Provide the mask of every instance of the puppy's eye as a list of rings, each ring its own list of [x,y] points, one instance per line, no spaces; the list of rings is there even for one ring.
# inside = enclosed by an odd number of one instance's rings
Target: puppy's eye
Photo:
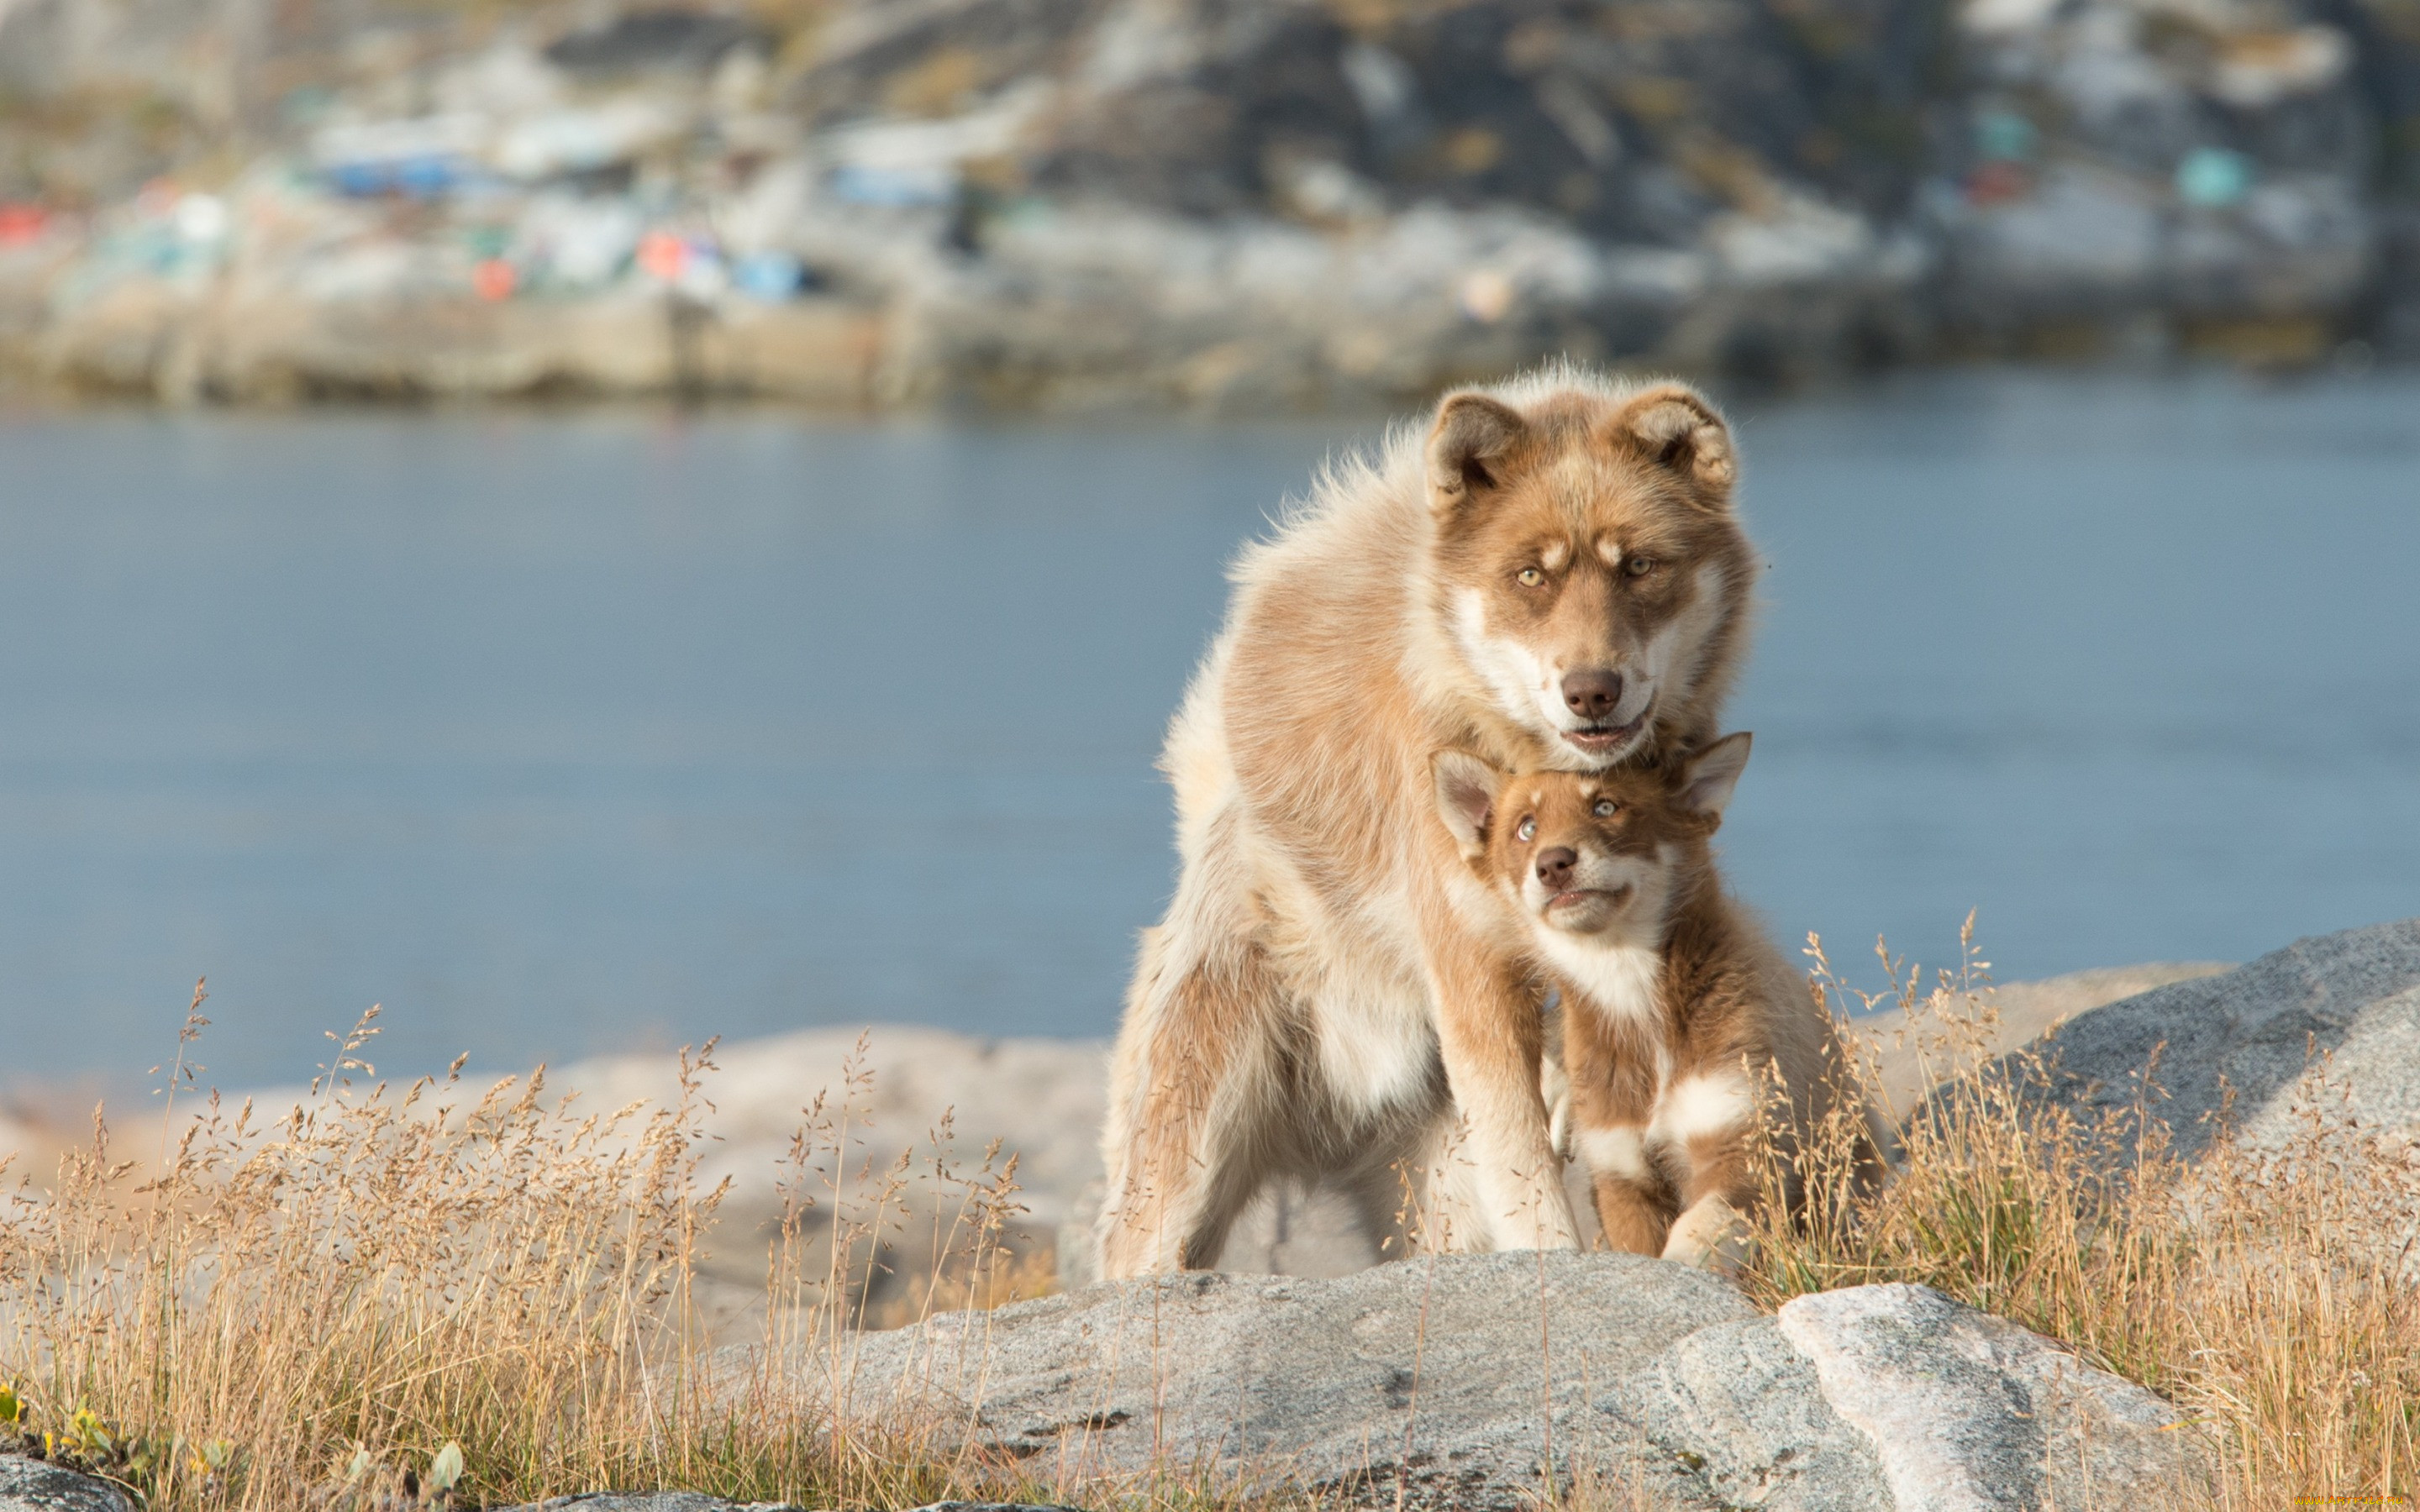
[[[1642,577],[1652,571],[1658,564],[1654,559],[1644,555],[1633,555],[1626,559],[1623,564],[1625,573],[1632,578]]]
[[[1536,828],[1534,817],[1525,816],[1516,826],[1516,839],[1525,843],[1534,839]]]
[[[1594,803],[1591,810],[1594,816],[1601,819],[1613,817],[1618,810],[1618,804],[1610,798],[1599,798]]]
[[[1523,586],[1534,588],[1542,585],[1544,580],[1544,574],[1537,567],[1528,567],[1521,570],[1517,575],[1517,579]]]

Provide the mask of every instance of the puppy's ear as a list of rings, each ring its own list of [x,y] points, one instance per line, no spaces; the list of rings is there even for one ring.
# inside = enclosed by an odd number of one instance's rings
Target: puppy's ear
[[[1476,860],[1485,854],[1496,792],[1500,774],[1480,758],[1465,751],[1446,749],[1434,753],[1431,762],[1438,811],[1467,859]]]
[[[1628,401],[1609,424],[1607,439],[1684,476],[1720,501],[1726,501],[1736,476],[1736,459],[1728,426],[1711,402],[1686,384],[1659,384]]]
[[[1719,820],[1731,797],[1747,761],[1752,741],[1751,733],[1742,732],[1724,737],[1691,756],[1683,765],[1680,790],[1680,804],[1684,809]]]
[[[1439,517],[1453,513],[1477,495],[1504,482],[1503,467],[1528,429],[1528,423],[1512,408],[1481,394],[1468,392],[1450,394],[1442,401],[1428,441],[1426,453],[1430,506]]]

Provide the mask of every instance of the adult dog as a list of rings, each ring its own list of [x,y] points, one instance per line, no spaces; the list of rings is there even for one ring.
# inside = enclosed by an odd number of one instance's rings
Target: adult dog
[[[1233,1221],[1264,1181],[1281,1173],[1329,1180],[1350,1195],[1375,1237],[1400,1231],[1404,1171],[1426,1171],[1424,1242],[1454,1248],[1575,1247],[1578,1237],[1541,1102],[1541,997],[1511,927],[1436,816],[1430,752],[1466,749],[1503,769],[1595,770],[1701,746],[1718,733],[1719,704],[1744,656],[1754,557],[1731,508],[1735,452],[1726,424],[1705,398],[1679,383],[1635,384],[1559,365],[1495,388],[1449,393],[1426,431],[1399,428],[1377,452],[1327,469],[1308,506],[1237,561],[1230,616],[1174,718],[1162,763],[1175,788],[1182,876],[1164,921],[1145,933],[1113,1062],[1099,1257],[1104,1277],[1215,1266]]]

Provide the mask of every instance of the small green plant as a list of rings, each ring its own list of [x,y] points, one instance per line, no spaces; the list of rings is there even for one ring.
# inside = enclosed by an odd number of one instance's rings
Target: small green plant
[[[163,1488],[178,1481],[200,1489],[222,1484],[234,1448],[223,1440],[191,1443],[177,1435],[131,1432],[115,1426],[88,1405],[78,1404],[54,1429],[41,1427],[32,1405],[13,1384],[0,1388],[0,1452],[38,1458],[121,1483],[149,1502],[157,1502]]]

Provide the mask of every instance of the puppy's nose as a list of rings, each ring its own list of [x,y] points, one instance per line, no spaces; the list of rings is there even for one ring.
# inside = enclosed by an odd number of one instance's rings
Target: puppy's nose
[[[1578,857],[1571,847],[1557,846],[1540,853],[1535,861],[1536,875],[1552,891],[1559,892],[1568,890]]]
[[[1623,688],[1623,677],[1618,672],[1600,670],[1584,670],[1568,672],[1561,681],[1561,689],[1568,707],[1581,718],[1593,722],[1603,721],[1610,717],[1621,700]]]

